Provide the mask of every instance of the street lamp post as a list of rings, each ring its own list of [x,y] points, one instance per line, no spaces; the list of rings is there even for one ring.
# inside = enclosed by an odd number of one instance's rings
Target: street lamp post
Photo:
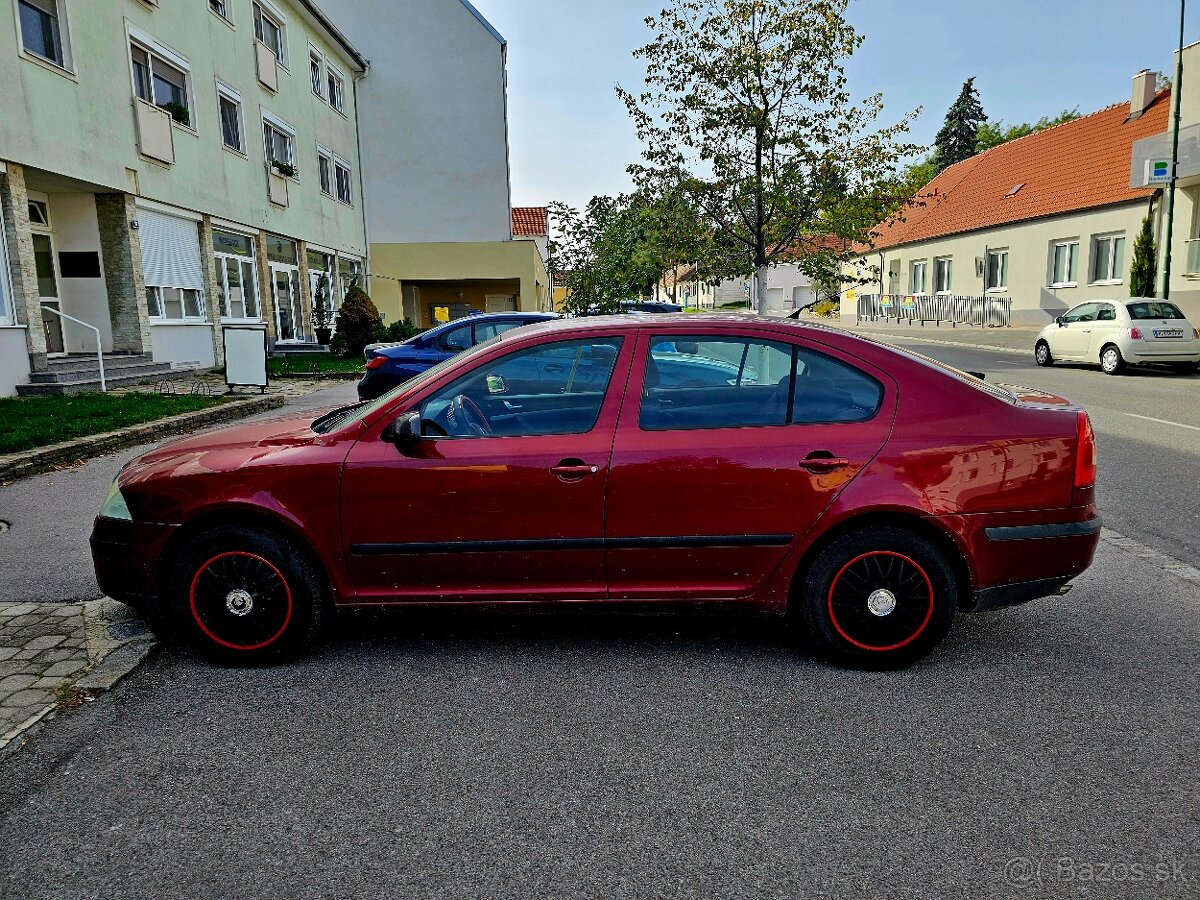
[[[1180,0],[1180,23],[1175,80],[1172,90],[1172,100],[1174,107],[1171,164],[1171,176],[1168,189],[1167,204],[1167,218],[1163,289],[1162,294],[1163,299],[1169,299],[1172,255],[1175,198],[1177,177],[1180,123],[1181,117],[1182,87],[1185,8],[1186,0]]]

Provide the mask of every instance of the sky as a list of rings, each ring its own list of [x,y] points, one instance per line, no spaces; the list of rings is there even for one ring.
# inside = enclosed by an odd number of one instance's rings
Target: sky
[[[883,92],[886,122],[920,106],[924,109],[911,134],[917,143],[929,145],[966,77],[973,76],[987,117],[1014,124],[1076,108],[1084,114],[1130,98],[1132,76],[1144,67],[1166,72],[1173,67],[1173,51],[1178,41],[1180,0],[851,0],[847,16],[865,40],[846,68],[855,98]],[[618,83],[637,93],[645,67],[631,53],[650,39],[643,18],[660,10],[665,0],[473,0],[474,5],[508,41],[509,111],[513,205],[538,207],[556,199],[580,206],[595,194],[618,194],[631,186],[625,167],[639,158],[640,148],[631,121],[613,89]],[[1186,42],[1200,40],[1200,11],[1187,17]]]

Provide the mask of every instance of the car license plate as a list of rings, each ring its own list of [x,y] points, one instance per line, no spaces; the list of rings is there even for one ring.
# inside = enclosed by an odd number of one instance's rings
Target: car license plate
[[[1182,329],[1154,329],[1153,334],[1155,338],[1180,338],[1184,335]]]

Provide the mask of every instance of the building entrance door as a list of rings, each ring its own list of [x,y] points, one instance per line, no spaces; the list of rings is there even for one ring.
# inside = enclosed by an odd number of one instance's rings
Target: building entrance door
[[[303,321],[300,290],[300,279],[298,267],[271,263],[270,268],[275,309],[277,341],[282,342],[301,342],[304,338]]]
[[[39,293],[40,306],[56,310],[61,308],[57,269],[51,235],[44,233],[34,233],[32,237]],[[62,322],[61,318],[53,313],[42,309],[41,314],[43,328],[45,332],[48,356],[65,356]]]

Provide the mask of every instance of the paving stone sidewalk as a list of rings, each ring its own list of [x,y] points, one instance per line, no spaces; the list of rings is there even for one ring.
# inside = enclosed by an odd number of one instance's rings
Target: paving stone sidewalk
[[[131,609],[108,598],[82,603],[0,603],[0,752],[48,715],[53,714],[60,703],[77,703],[99,691],[107,690],[132,669],[151,651],[157,642]]]

